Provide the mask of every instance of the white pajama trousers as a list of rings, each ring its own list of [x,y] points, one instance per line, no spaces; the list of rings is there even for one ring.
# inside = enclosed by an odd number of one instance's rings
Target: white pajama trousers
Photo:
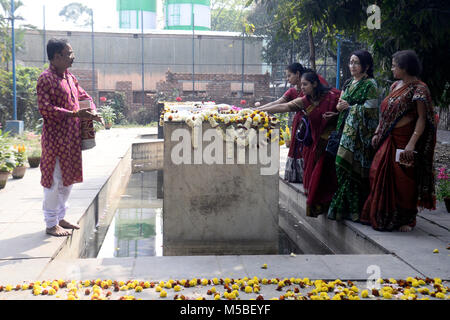
[[[55,168],[53,174],[53,182],[50,188],[44,188],[44,194],[43,207],[44,217],[47,228],[51,228],[57,225],[64,217],[68,208],[68,204],[67,201],[71,191],[72,185],[65,187],[63,183],[61,170],[58,157],[56,160]]]

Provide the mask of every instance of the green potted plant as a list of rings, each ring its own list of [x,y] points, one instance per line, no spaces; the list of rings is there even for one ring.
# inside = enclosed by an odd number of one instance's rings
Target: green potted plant
[[[14,179],[20,179],[24,177],[26,170],[26,160],[27,162],[26,150],[25,145],[21,144],[23,145],[14,146],[15,166],[12,172],[12,175]]]
[[[35,145],[31,147],[30,148],[28,152],[28,162],[30,166],[30,168],[35,168],[39,167],[40,162],[41,158],[41,150],[40,146],[36,145]]]
[[[112,126],[117,116],[116,115],[114,110],[111,106],[107,105],[103,106],[102,106],[99,111],[100,114],[104,120],[106,129],[110,129]]]
[[[2,133],[2,130],[0,130],[0,189],[4,188],[9,177],[9,175],[13,170],[15,166],[14,152],[11,148],[7,143],[6,139],[9,133]]]
[[[441,167],[437,176],[436,196],[439,201],[444,201],[447,210],[450,214],[450,181],[448,173],[448,169],[445,167]]]

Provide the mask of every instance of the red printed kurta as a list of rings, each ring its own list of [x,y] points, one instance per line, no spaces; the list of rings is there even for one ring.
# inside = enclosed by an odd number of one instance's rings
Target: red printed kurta
[[[80,127],[80,119],[69,117],[69,111],[75,111],[79,110],[79,101],[86,100],[91,100],[91,108],[96,108],[90,96],[80,87],[76,78],[70,72],[66,71],[62,77],[58,75],[55,68],[51,65],[49,69],[45,70],[40,76],[37,83],[37,94],[39,111],[44,120],[41,139],[42,153],[40,166],[41,172],[41,185],[49,189],[53,182],[53,173],[57,156],[59,159],[62,173],[63,185],[66,186],[83,181],[82,166],[81,136]]]

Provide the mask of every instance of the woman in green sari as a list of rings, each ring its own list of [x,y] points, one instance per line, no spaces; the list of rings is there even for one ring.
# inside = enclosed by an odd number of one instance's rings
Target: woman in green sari
[[[338,183],[338,188],[333,197],[328,213],[328,218],[337,220],[348,219],[355,221],[359,220],[360,213],[370,191],[369,172],[373,155],[373,150],[371,146],[371,141],[378,124],[379,114],[377,82],[373,79],[373,59],[369,52],[362,50],[357,50],[351,54],[349,66],[352,77],[345,84],[337,109],[340,113],[338,120],[337,129],[343,127],[342,135],[336,157],[336,171]]]

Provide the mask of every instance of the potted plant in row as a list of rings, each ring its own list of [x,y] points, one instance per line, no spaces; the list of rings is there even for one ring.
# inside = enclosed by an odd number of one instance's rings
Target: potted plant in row
[[[102,106],[99,111],[100,114],[104,120],[105,124],[105,129],[110,129],[116,119],[116,114],[114,110],[111,106],[107,105],[103,106]]]
[[[447,210],[450,214],[450,181],[448,171],[449,170],[445,167],[441,167],[437,176],[437,186],[436,191],[437,199],[440,201],[444,201]]]
[[[40,162],[41,158],[41,150],[40,146],[31,146],[28,151],[28,157],[27,155],[29,166],[30,164],[30,168],[35,168],[39,167]]]
[[[25,145],[20,145],[18,146],[14,146],[15,167],[14,168],[12,172],[12,175],[14,179],[20,179],[24,177],[27,168],[26,165],[27,158]]]
[[[13,151],[4,141],[3,137],[5,137],[5,135],[2,136],[2,133],[0,129],[0,189],[3,189],[5,186],[10,174],[13,170],[15,166],[14,152]]]

